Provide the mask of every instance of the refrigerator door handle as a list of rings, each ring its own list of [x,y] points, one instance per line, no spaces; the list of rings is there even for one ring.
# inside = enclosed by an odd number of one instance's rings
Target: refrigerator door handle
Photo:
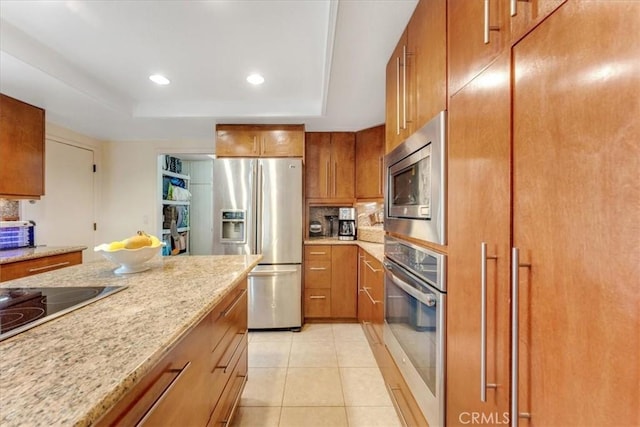
[[[297,273],[297,270],[293,269],[295,270],[271,270],[253,271],[249,273],[249,277],[256,276],[274,276],[288,274],[293,274]]]
[[[256,193],[256,241],[255,254],[262,254],[263,226],[263,187],[264,177],[263,166],[261,162],[257,161],[258,172],[257,172],[255,189]]]

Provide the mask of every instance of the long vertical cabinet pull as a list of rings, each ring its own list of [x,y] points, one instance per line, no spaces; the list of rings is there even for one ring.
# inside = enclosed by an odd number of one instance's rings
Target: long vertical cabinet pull
[[[510,16],[512,17],[517,15],[517,0],[510,0]]]
[[[379,194],[383,194],[383,175],[385,171],[384,170],[383,158],[379,156],[379,171],[378,178],[379,190]]]
[[[325,184],[326,194],[328,196],[332,195],[330,193],[330,163],[328,159],[325,166],[326,176]]]
[[[407,50],[406,45],[403,45],[403,61],[402,59],[403,76],[403,130],[407,130],[407,70]]]
[[[487,256],[487,243],[482,241],[481,246],[481,341],[480,364],[480,385],[481,389],[480,394],[480,399],[483,403],[487,401],[486,390],[488,388],[497,388],[497,384],[493,383],[487,384],[487,259],[497,260],[498,256]]]
[[[519,267],[530,267],[530,264],[519,264],[519,249],[513,246],[512,251],[512,278],[511,289],[512,293],[511,324],[512,329],[511,338],[511,406],[510,414],[511,427],[518,427],[520,417],[525,418],[530,418],[530,413],[519,413],[519,407],[518,403],[519,395],[518,391],[519,377],[519,280]]]
[[[333,185],[333,192],[332,196],[337,198],[337,161],[335,161],[334,164],[332,179],[333,179],[332,183]]]
[[[490,44],[490,31],[498,31],[501,29],[497,26],[490,26],[490,0],[484,0],[484,13],[483,32],[484,36],[483,38],[484,44]]]
[[[396,59],[396,134],[400,136],[400,78],[400,59],[399,55]]]

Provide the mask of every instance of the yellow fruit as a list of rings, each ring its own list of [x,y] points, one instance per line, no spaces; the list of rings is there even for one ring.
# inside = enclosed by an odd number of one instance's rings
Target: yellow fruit
[[[152,245],[152,241],[150,237],[145,233],[139,230],[137,235],[129,238],[124,241],[124,247],[127,249],[136,249]]]
[[[160,241],[156,236],[152,235],[150,236],[151,240],[151,246],[156,246],[160,245]]]
[[[125,247],[125,243],[121,241],[113,241],[115,242],[111,242],[108,246],[108,250],[111,251],[115,251],[121,249]]]

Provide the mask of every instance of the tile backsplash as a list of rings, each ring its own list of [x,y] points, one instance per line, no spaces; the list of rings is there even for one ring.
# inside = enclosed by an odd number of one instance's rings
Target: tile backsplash
[[[331,237],[331,218],[336,218],[332,221],[334,222],[333,229],[334,233],[333,234],[337,236],[337,231],[338,227],[337,223],[338,211],[340,206],[333,207],[327,206],[318,206],[314,207],[309,207],[309,222],[308,227],[312,221],[318,221],[322,226],[322,232],[323,236],[327,237]]]
[[[384,204],[381,202],[360,202],[355,204],[357,212],[357,227],[369,226],[373,226],[377,225],[382,226],[384,215]]]
[[[8,221],[13,220],[19,220],[19,201],[14,200],[0,199],[0,220]]]

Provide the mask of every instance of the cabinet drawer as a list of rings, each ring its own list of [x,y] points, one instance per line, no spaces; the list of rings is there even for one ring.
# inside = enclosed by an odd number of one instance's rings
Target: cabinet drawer
[[[331,246],[325,245],[309,245],[305,246],[304,253],[304,261],[331,261]]]
[[[305,288],[331,288],[331,273],[332,275],[331,261],[313,261],[309,262],[305,262]]]
[[[221,426],[230,426],[231,420],[240,401],[241,395],[247,380],[248,363],[247,347],[245,346],[240,353],[233,370],[231,377],[228,381],[216,406],[207,425],[208,427]]]
[[[330,317],[331,313],[331,289],[307,289],[305,292],[305,303],[304,305],[305,317],[312,318],[323,318]]]
[[[0,265],[0,282],[16,279],[50,271],[82,263],[82,251],[68,253],[33,259],[8,263]]]

